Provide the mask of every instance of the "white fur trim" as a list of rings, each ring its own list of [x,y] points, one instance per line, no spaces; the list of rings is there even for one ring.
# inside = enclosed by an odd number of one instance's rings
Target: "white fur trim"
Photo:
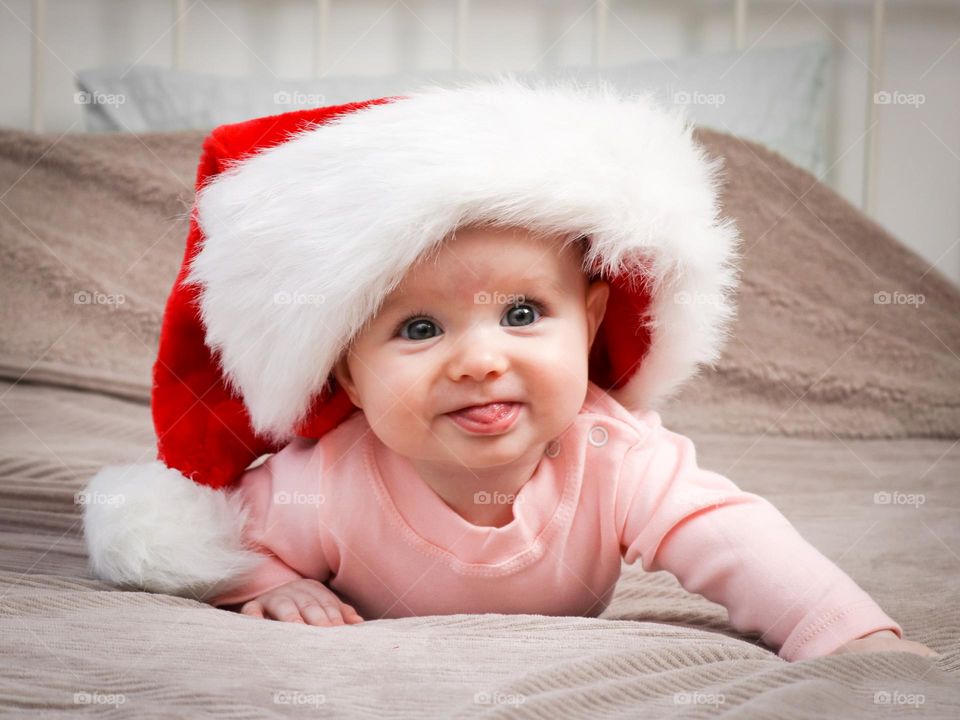
[[[461,88],[426,87],[403,98],[356,111],[301,132],[230,167],[198,192],[197,217],[206,239],[192,263],[188,281],[200,285],[200,305],[208,346],[217,352],[228,384],[245,399],[255,431],[275,440],[288,441],[314,393],[321,391],[338,356],[416,259],[463,223],[490,220],[559,233],[586,233],[592,237],[584,267],[601,260],[605,278],[647,260],[654,294],[651,351],[628,384],[611,395],[631,410],[655,409],[704,363],[715,363],[735,310],[729,299],[734,287],[738,232],[731,221],[718,219],[717,189],[722,159],[710,159],[695,141],[682,109],[663,111],[647,95],[623,97],[607,84],[580,88],[569,82],[530,88],[509,75]]]
[[[82,498],[85,541],[94,575],[110,584],[201,599],[219,594],[264,559],[261,555],[244,548],[241,539],[247,512],[237,496],[196,483],[157,460],[148,464],[103,467],[89,482]]]

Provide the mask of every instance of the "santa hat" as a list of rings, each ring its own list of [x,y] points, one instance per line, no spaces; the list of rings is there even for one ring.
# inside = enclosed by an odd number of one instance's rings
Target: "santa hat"
[[[337,358],[413,263],[464,224],[488,222],[586,238],[584,266],[610,283],[610,297],[589,358],[589,377],[632,413],[656,409],[703,366],[715,363],[735,312],[729,298],[737,283],[738,233],[732,221],[720,218],[717,194],[721,159],[707,157],[681,110],[660,109],[648,95],[626,96],[605,84],[528,86],[510,76],[454,88],[426,87],[408,95],[285,113],[216,128],[204,141],[184,261],[166,306],[153,376],[152,408],[159,458],[151,463],[105,467],[89,482],[84,510],[85,536],[94,575],[116,585],[204,598],[230,587],[261,559],[240,540],[246,513],[235,494],[226,491],[260,455],[275,452],[294,437],[320,438],[357,410],[330,375]]]

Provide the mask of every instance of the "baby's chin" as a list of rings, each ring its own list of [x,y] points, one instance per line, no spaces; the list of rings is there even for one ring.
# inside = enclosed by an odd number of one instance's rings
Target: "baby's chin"
[[[460,428],[447,418],[438,417],[435,421],[430,432],[418,433],[415,438],[401,431],[384,441],[392,450],[408,458],[474,469],[480,469],[501,466],[526,459],[545,450],[548,443],[559,435],[574,420],[564,423],[553,423],[547,428],[520,424],[501,434],[493,435],[475,435]]]
[[[458,465],[475,470],[479,470],[508,465],[522,460],[535,450],[536,445],[528,443],[509,443],[501,442],[495,443],[487,440],[482,443],[475,443],[469,446],[461,445],[457,447],[451,447],[457,455],[453,456],[447,449],[441,446],[440,450],[444,453],[443,461]]]

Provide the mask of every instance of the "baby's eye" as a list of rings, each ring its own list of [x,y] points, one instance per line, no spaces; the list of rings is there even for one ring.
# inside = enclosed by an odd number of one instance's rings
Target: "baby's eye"
[[[508,325],[510,320],[514,321],[513,326],[522,326],[531,324],[536,320],[535,313],[539,316],[539,310],[535,305],[528,303],[521,303],[513,306],[508,309],[504,317],[508,321]]]
[[[437,326],[431,320],[424,318],[418,318],[405,324],[400,331],[401,337],[412,340],[421,340],[428,339],[434,336],[434,331],[438,330]],[[405,333],[409,329],[409,334]]]

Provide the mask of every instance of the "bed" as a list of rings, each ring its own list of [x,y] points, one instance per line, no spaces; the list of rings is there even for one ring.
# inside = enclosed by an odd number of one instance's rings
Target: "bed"
[[[661,413],[666,426],[695,440],[700,465],[725,474],[745,489],[768,497],[816,547],[862,585],[913,639],[941,653],[933,659],[903,653],[843,655],[787,664],[758,638],[733,631],[724,608],[685,591],[672,576],[625,565],[613,602],[600,618],[488,614],[370,620],[359,626],[323,628],[258,620],[189,599],[110,588],[90,576],[81,529],[82,487],[102,464],[152,460],[155,445],[149,405],[149,380],[164,302],[180,263],[203,131],[63,137],[0,129],[0,232],[2,315],[0,361],[0,639],[0,704],[9,715],[59,715],[81,711],[192,717],[520,717],[569,718],[700,717],[960,717],[960,334],[960,289],[810,174],[759,144],[703,128],[697,134],[712,155],[724,157],[723,211],[737,221],[745,241],[738,318],[721,362],[702,373]]]

